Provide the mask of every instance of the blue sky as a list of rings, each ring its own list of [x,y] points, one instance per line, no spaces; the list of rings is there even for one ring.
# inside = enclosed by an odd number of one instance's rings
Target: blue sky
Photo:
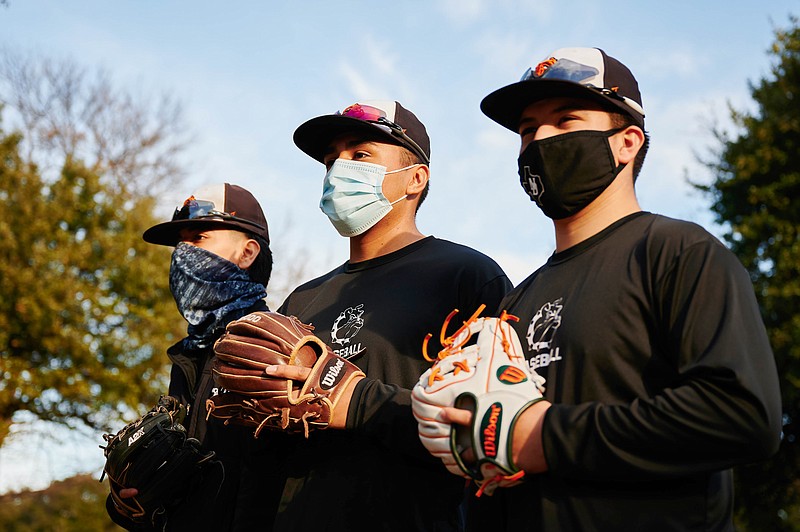
[[[323,167],[300,152],[291,141],[294,129],[308,118],[336,111],[359,99],[395,99],[416,113],[428,129],[432,144],[431,192],[418,217],[422,232],[469,245],[495,258],[516,284],[545,261],[555,247],[552,226],[522,191],[515,171],[519,139],[484,116],[478,106],[487,93],[517,80],[524,70],[560,47],[598,46],[627,65],[638,78],[652,141],[650,151],[637,187],[643,209],[694,221],[718,235],[705,200],[686,183],[686,174],[703,183],[710,177],[696,159],[714,145],[710,125],[729,127],[728,103],[739,109],[750,109],[748,83],[769,74],[768,50],[776,27],[786,27],[789,13],[800,14],[796,0],[659,2],[626,1],[512,0],[306,1],[118,1],[8,0],[9,7],[0,7],[0,46],[75,60],[87,67],[106,67],[118,85],[145,92],[169,91],[182,102],[196,142],[186,154],[192,170],[184,187],[162,198],[165,213],[202,183],[226,181],[246,186],[262,201],[268,217],[276,261],[276,277],[298,257],[308,257],[307,276],[318,276],[347,258],[347,246],[318,208]],[[98,451],[65,465],[13,467],[24,462],[24,445],[12,443],[0,453],[0,491],[21,481],[37,487],[50,478],[99,467]],[[273,305],[281,302],[285,289],[270,289]]]

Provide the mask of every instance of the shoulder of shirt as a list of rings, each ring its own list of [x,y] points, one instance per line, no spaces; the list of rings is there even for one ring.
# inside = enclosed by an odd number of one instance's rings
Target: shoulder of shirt
[[[740,272],[736,275],[746,275],[744,268],[736,255],[715,236],[697,223],[670,218],[662,215],[649,214],[641,218],[647,227],[637,227],[636,231],[642,235],[637,245],[648,262],[655,268],[665,274],[673,269],[677,262],[687,260],[701,263],[719,272]]]
[[[732,254],[723,244],[720,240],[696,223],[647,212],[641,212],[616,229],[630,231],[637,236],[633,237],[642,245],[662,256],[676,257],[689,248],[722,249],[724,254]],[[516,287],[509,295],[509,297],[524,291],[533,281],[541,271],[549,268],[552,263],[549,259],[545,264],[540,266],[520,283]]]
[[[482,258],[491,262],[495,262],[491,257],[477,250],[466,245],[435,237],[431,237],[430,242],[430,246],[436,246],[443,252],[454,254],[472,255],[476,258]]]
[[[676,246],[682,249],[698,244],[707,244],[725,247],[719,239],[697,223],[676,219],[661,215],[651,214],[643,218],[644,222],[648,224],[647,238],[653,246]]]
[[[296,287],[286,298],[281,306],[279,307],[278,312],[285,313],[286,308],[294,297],[297,297],[303,293],[315,289],[343,271],[345,266],[346,265],[342,264],[325,274],[302,284]]]

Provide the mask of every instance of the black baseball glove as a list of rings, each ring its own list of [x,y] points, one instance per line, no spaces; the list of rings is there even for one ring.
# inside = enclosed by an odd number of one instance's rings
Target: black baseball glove
[[[115,435],[104,434],[107,445],[103,447],[106,461],[101,481],[106,474],[109,479],[113,509],[124,518],[134,524],[157,527],[170,507],[180,502],[187,494],[195,479],[204,468],[214,464],[221,467],[220,463],[214,459],[215,452],[202,450],[199,440],[187,436],[186,430],[182,424],[187,410],[172,396],[162,396],[155,407],[139,419],[126,426]],[[135,496],[122,498],[119,491],[126,488],[135,488],[138,492]]]

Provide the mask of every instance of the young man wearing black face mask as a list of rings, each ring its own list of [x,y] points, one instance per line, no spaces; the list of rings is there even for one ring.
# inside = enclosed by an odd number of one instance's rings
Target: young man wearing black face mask
[[[186,425],[188,435],[198,439],[205,450],[214,451],[223,468],[211,467],[202,482],[186,486],[187,498],[166,512],[162,521],[152,526],[129,522],[117,514],[110,496],[107,505],[109,514],[116,523],[130,530],[232,530],[244,519],[236,512],[242,457],[251,437],[250,432],[236,427],[223,427],[215,420],[206,420],[205,402],[215,391],[211,371],[214,343],[229,322],[253,312],[268,310],[265,302],[267,285],[272,271],[272,259],[267,222],[260,205],[250,192],[239,186],[226,183],[206,186],[197,191],[175,210],[172,220],[151,227],[142,235],[146,242],[174,247],[169,276],[171,290],[180,313],[188,322],[187,336],[167,350],[173,364],[168,394],[188,406]],[[120,492],[121,497],[132,497],[138,493],[134,488]],[[257,508],[241,508],[255,513]]]
[[[519,334],[530,366],[547,379],[545,399],[522,410],[511,432],[513,464],[526,472],[526,483],[495,491],[494,497],[471,498],[468,530],[732,530],[732,465],[768,458],[777,450],[781,425],[781,408],[775,364],[749,278],[734,255],[698,225],[641,211],[633,187],[648,145],[642,102],[636,80],[625,66],[596,48],[568,48],[555,51],[517,82],[489,94],[480,105],[485,115],[521,136],[519,175],[524,190],[554,223],[557,247],[551,258],[505,298],[500,307],[521,319],[513,325]],[[468,411],[443,407],[444,420],[465,425],[472,419]]]

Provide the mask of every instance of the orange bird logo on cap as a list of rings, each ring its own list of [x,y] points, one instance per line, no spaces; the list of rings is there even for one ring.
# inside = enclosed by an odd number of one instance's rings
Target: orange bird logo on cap
[[[533,74],[537,77],[541,77],[548,69],[558,61],[556,58],[552,57],[548,59],[539,63],[536,67]]]

